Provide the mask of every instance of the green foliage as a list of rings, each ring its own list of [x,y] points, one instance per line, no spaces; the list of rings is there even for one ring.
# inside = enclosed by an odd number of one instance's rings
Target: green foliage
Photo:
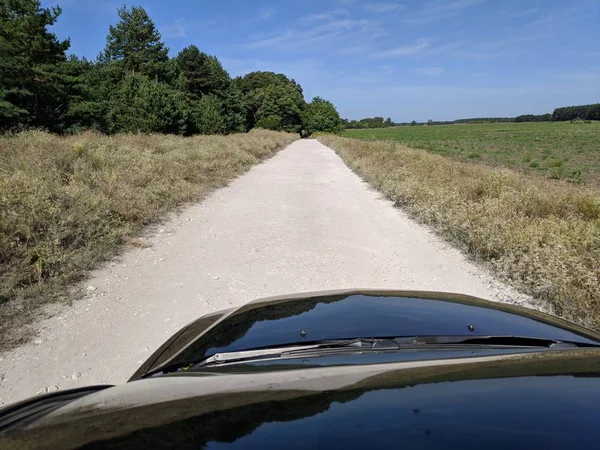
[[[219,94],[225,92],[228,88],[231,81],[229,75],[223,68],[221,64],[216,57],[202,53],[195,45],[186,48],[179,53],[175,59],[177,69],[179,73],[178,84],[179,88],[186,92],[192,100],[199,100],[203,95],[210,94]]]
[[[522,115],[515,117],[514,121],[517,122],[547,122],[552,121],[552,114],[548,113],[547,114],[539,115],[534,115],[530,114],[526,115]]]
[[[229,87],[223,94],[224,114],[227,132],[243,132],[248,130],[246,114],[246,101],[242,92],[238,85],[234,83],[230,83]]]
[[[124,5],[117,11],[121,21],[115,26],[110,26],[105,50],[101,58],[106,62],[114,61],[123,75],[130,74],[141,74],[151,77],[164,77],[166,70],[166,64],[169,59],[168,54],[168,49],[161,40],[161,36],[151,19],[143,8],[134,6],[129,9]]]
[[[188,114],[188,108],[183,93],[175,90],[163,83],[149,79],[142,75],[131,75],[126,76],[117,92],[115,92],[109,104],[107,113],[109,125],[109,131],[179,134],[185,133]]]
[[[587,105],[563,107],[555,109],[552,115],[552,121],[572,121],[577,119],[584,120],[600,120],[600,103],[592,104]]]
[[[303,115],[304,119],[304,126],[308,129],[309,133],[314,132],[326,132],[340,134],[343,130],[343,124],[338,112],[334,105],[330,102],[319,97],[314,97],[312,102],[307,105]]]
[[[19,126],[46,126],[50,128],[56,128],[68,104],[67,86],[68,82],[61,71],[61,66],[66,60],[65,52],[70,46],[69,40],[59,41],[54,34],[48,32],[47,27],[53,25],[61,13],[60,7],[42,8],[39,0],[5,0],[0,3],[0,83],[0,130]]]
[[[254,118],[259,122],[264,118],[271,116],[277,116],[281,117],[281,125],[280,130],[295,132],[299,132],[302,122],[301,115],[305,105],[304,99],[299,91],[295,89],[290,89],[290,85],[276,85],[268,86],[255,92],[259,105]]]
[[[221,134],[227,132],[227,124],[225,118],[223,105],[220,99],[214,95],[208,94],[203,96],[200,100],[195,103],[192,109],[192,121],[195,133],[206,134]]]
[[[259,128],[273,130],[282,130],[282,118],[277,115],[270,115],[260,118],[256,124],[256,127]]]
[[[246,99],[246,120],[249,128],[253,128],[260,120],[270,116],[281,116],[281,129],[288,131],[299,131],[302,125],[302,112],[306,106],[302,89],[294,80],[289,79],[284,75],[271,72],[253,72],[235,80],[235,84],[240,88]]]
[[[109,27],[105,49],[94,62],[65,55],[70,41],[60,41],[46,29],[55,24],[61,8],[42,8],[39,0],[0,0],[0,132],[35,127],[67,134],[91,129],[106,133],[131,132],[151,132],[188,134],[201,133],[227,133],[247,131],[259,123],[268,128],[297,132],[302,128],[303,112],[306,106],[301,85],[284,75],[271,72],[254,72],[232,80],[217,58],[202,52],[194,45],[185,48],[175,57],[169,60],[168,51],[153,21],[142,7],[124,5],[118,9],[119,22]]]

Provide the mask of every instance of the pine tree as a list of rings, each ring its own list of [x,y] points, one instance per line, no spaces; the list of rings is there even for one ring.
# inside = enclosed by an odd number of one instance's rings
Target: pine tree
[[[0,129],[7,129],[17,125],[42,126],[54,129],[60,121],[62,115],[68,106],[67,79],[61,69],[61,64],[66,61],[66,51],[70,45],[69,40],[59,41],[54,34],[48,32],[47,27],[54,24],[61,13],[60,7],[42,8],[39,0],[2,0],[0,6],[0,74]]]
[[[224,96],[231,82],[229,75],[222,66],[216,57],[208,55],[200,51],[196,46],[192,45],[184,49],[177,55],[176,60],[177,69],[179,72],[179,87],[189,95],[190,99],[195,100],[199,100],[203,95],[214,94],[220,97]]]
[[[134,6],[129,9],[124,5],[117,11],[121,21],[115,26],[110,26],[105,49],[100,59],[103,62],[114,62],[120,69],[122,76],[129,74],[139,74],[148,76],[152,79],[157,78],[162,81],[167,70],[168,54],[168,49],[161,40],[161,36],[153,22],[143,8]]]

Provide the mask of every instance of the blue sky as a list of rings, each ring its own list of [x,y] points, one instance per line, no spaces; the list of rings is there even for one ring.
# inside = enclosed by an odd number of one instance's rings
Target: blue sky
[[[143,6],[157,25],[172,55],[188,45],[195,44],[203,51],[217,56],[233,77],[255,70],[268,70],[285,73],[303,86],[307,100],[318,94],[334,102],[343,117],[390,116],[394,121],[435,120],[488,116],[512,116],[525,113],[546,113],[559,106],[600,102],[600,0],[402,0],[398,1],[320,0],[285,1],[261,0],[170,0],[140,0],[131,4]],[[52,30],[61,38],[71,37],[71,53],[93,58],[103,49],[109,25],[118,22],[117,8],[123,3],[99,0],[43,0],[43,6],[59,4],[64,12]]]

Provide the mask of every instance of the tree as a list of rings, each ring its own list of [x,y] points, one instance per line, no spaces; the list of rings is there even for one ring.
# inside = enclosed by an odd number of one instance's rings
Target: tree
[[[185,134],[188,121],[189,111],[183,93],[174,90],[168,85],[139,74],[126,76],[120,87],[111,100],[108,107],[107,118],[109,125],[109,132],[136,132],[178,134]]]
[[[230,83],[229,87],[225,93],[223,99],[223,103],[224,109],[223,113],[225,118],[227,132],[245,132],[248,128],[246,120],[246,106],[243,94],[238,85],[234,83]]]
[[[69,40],[59,41],[54,34],[48,32],[47,27],[53,25],[61,13],[60,7],[42,8],[39,0],[5,0],[0,3],[0,83],[0,130],[16,126],[17,124],[55,128],[62,114],[68,107],[68,97],[65,92],[67,80],[61,75],[60,64],[66,61],[66,51],[70,45]]]
[[[220,99],[216,96],[212,94],[207,94],[200,99],[195,105],[192,112],[193,116],[192,119],[195,133],[206,134],[219,134],[227,132],[227,123],[225,118],[223,105]]]
[[[167,69],[168,49],[161,40],[161,36],[145,10],[141,7],[134,6],[129,9],[124,5],[117,11],[121,21],[115,26],[110,26],[105,49],[100,58],[102,62],[115,62],[119,68],[123,76],[127,74],[141,74],[153,78],[164,78]]]
[[[232,80],[217,58],[200,51],[196,46],[187,46],[175,58],[169,59],[168,50],[153,22],[143,8],[122,6],[118,10],[119,22],[109,27],[105,49],[94,62],[66,55],[70,40],[60,41],[47,28],[57,22],[61,8],[41,8],[41,0],[0,0],[0,131],[36,126],[60,133],[75,133],[89,128],[107,133],[130,132],[153,132],[186,134],[244,132],[256,126],[288,131],[300,131],[304,121],[316,130],[340,130],[343,123],[331,103],[315,97],[307,113],[302,86],[282,73],[254,72]],[[383,126],[383,118],[374,118],[364,122],[348,121],[347,126]]]
[[[552,121],[568,121],[576,119],[591,120],[600,120],[600,103],[598,104],[594,104],[575,106],[556,108],[552,115]]]
[[[259,120],[273,114],[282,118],[281,128],[292,131],[299,130],[301,123],[300,113],[305,107],[302,87],[292,79],[287,78],[284,74],[278,74],[271,72],[252,72],[241,78],[237,78],[234,82],[243,93],[246,110],[246,123],[249,128],[254,127]],[[277,100],[277,95],[282,95],[281,99]]]
[[[258,128],[268,129],[278,131],[283,130],[282,119],[279,115],[270,115],[260,118],[256,124],[257,129]]]
[[[217,58],[206,54],[200,51],[196,46],[192,45],[182,50],[175,59],[177,69],[179,73],[178,87],[187,93],[192,100],[199,100],[203,95],[214,94],[224,96],[230,84],[231,80],[229,74],[225,71]]]
[[[302,125],[302,114],[305,104],[304,99],[297,89],[291,88],[290,85],[272,85],[256,91],[259,106],[255,114],[255,118],[257,122],[269,116],[277,116],[281,118],[281,125],[279,129],[290,132],[299,132]]]
[[[343,130],[343,122],[338,112],[333,104],[329,101],[325,100],[320,97],[314,97],[311,103],[307,105],[303,115],[303,122],[309,133],[318,132],[341,133]]]

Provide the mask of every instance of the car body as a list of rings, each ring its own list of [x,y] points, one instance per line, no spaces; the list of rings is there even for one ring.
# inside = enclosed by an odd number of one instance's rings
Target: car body
[[[600,441],[600,334],[555,317],[525,308],[456,294],[419,292],[353,290],[305,294],[257,300],[241,307],[209,314],[189,324],[165,343],[123,385],[90,387],[36,397],[0,410],[0,448],[75,448],[203,447],[352,448],[448,448],[470,446],[477,448],[533,447],[537,448],[596,447]]]

